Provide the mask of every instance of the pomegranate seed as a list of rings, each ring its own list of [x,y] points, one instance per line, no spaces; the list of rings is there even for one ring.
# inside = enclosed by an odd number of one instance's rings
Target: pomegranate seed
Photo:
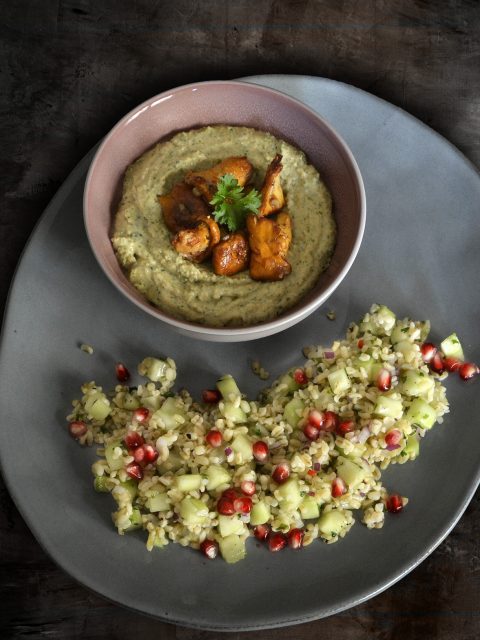
[[[121,382],[125,382],[130,379],[130,374],[128,370],[123,363],[117,363],[116,366],[116,375],[117,379]]]
[[[335,498],[339,497],[345,494],[347,490],[344,482],[341,478],[337,476],[332,482],[331,491],[332,496]]]
[[[136,421],[142,423],[149,419],[150,413],[150,412],[147,408],[141,407],[140,407],[133,412],[133,417]]]
[[[324,413],[315,409],[310,411],[307,418],[308,424],[318,429],[321,429],[324,423],[325,418]]]
[[[270,529],[269,525],[265,524],[261,524],[256,526],[253,531],[255,537],[261,541],[265,541],[268,537],[270,533]]]
[[[234,488],[230,488],[225,490],[222,493],[222,497],[226,498],[232,501],[236,499],[239,495],[238,491]]]
[[[247,514],[251,512],[252,506],[252,501],[250,497],[242,496],[235,499],[233,503],[234,508],[235,512]]]
[[[461,365],[458,370],[460,376],[462,380],[468,380],[476,376],[480,372],[479,368],[476,364],[467,362]]]
[[[402,438],[402,432],[398,429],[393,429],[386,433],[385,438],[385,442],[387,446],[393,446],[398,445]]]
[[[252,450],[254,456],[257,461],[262,462],[267,458],[269,452],[268,445],[262,441],[258,441],[253,444]]]
[[[444,368],[449,372],[454,372],[458,371],[462,364],[463,363],[456,358],[452,357],[448,357],[443,360],[443,362]]]
[[[269,551],[276,552],[282,550],[287,544],[287,538],[283,533],[279,532],[274,532],[269,536],[268,541]]]
[[[376,381],[377,388],[381,391],[388,391],[391,386],[391,373],[387,369],[383,368],[379,372],[377,376]]]
[[[285,482],[289,478],[290,472],[289,465],[286,463],[282,463],[277,465],[274,470],[272,474],[272,478],[276,483],[281,484]]]
[[[207,558],[211,559],[215,559],[218,554],[218,544],[216,541],[205,539],[200,545],[200,550]]]
[[[138,432],[132,431],[127,434],[124,440],[126,446],[130,449],[136,449],[144,444],[144,439]]]
[[[149,445],[145,444],[144,446],[143,444],[144,455],[144,459],[146,463],[151,463],[155,462],[158,458],[159,454],[157,450],[151,445]]]
[[[296,383],[302,385],[307,383],[308,379],[304,370],[299,368],[294,371],[293,377]]]
[[[235,513],[234,502],[230,499],[225,497],[221,497],[218,501],[217,506],[217,510],[219,514],[226,515],[232,515]]]
[[[205,438],[207,442],[210,446],[214,448],[219,447],[222,443],[222,433],[216,430],[211,430],[206,434]]]
[[[362,349],[364,345],[364,343],[363,339],[359,339],[357,342],[357,347],[358,349]]]
[[[431,370],[437,373],[442,373],[444,369],[444,366],[443,361],[441,355],[437,352],[433,357],[430,362],[430,366]]]
[[[393,494],[388,497],[386,502],[386,506],[387,510],[391,513],[396,513],[400,512],[403,508],[403,501],[401,496],[397,494]]]
[[[87,427],[85,423],[81,421],[72,421],[69,425],[69,431],[71,435],[71,436],[77,439],[84,435],[87,431]]]
[[[303,432],[304,434],[309,440],[313,441],[317,440],[320,434],[320,432],[318,428],[313,425],[309,423],[304,427]]]
[[[333,431],[336,427],[338,423],[338,418],[337,414],[331,411],[324,412],[324,417],[323,430],[329,432]]]
[[[336,428],[336,433],[341,436],[343,436],[350,432],[355,430],[355,425],[354,421],[350,420],[348,420],[339,423]]]
[[[318,472],[318,471],[313,469],[309,469],[307,472],[308,475],[312,477],[316,476]]]
[[[141,462],[142,464],[145,458],[145,450],[143,446],[142,446],[132,450],[132,455],[133,457],[135,462],[140,464]]]
[[[287,535],[287,540],[289,547],[294,549],[298,549],[302,547],[303,543],[304,532],[302,529],[294,528],[289,531]]]
[[[433,358],[436,355],[437,351],[437,347],[432,343],[430,343],[426,342],[428,343],[423,343],[420,348],[422,356],[423,359],[425,363],[430,363]]]
[[[139,464],[135,462],[131,462],[133,463],[128,464],[126,468],[126,472],[131,478],[141,480],[143,477],[143,472]]]
[[[246,480],[241,482],[241,490],[245,495],[250,496],[254,494],[256,490],[256,487],[254,482],[252,481]]]
[[[214,389],[206,389],[202,391],[202,398],[204,403],[218,403],[221,397],[220,393],[218,390]]]

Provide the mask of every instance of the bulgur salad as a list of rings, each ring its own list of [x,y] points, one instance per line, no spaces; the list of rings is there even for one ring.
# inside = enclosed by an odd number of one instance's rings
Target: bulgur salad
[[[479,374],[476,365],[464,361],[463,350],[455,333],[444,340],[439,348],[426,341],[430,323],[397,318],[386,306],[374,305],[358,324],[350,324],[345,339],[334,342],[330,347],[312,346],[304,348],[305,363],[281,376],[254,401],[245,398],[230,374],[219,379],[215,389],[206,389],[199,403],[186,391],[171,393],[177,374],[174,360],[149,357],[141,362],[137,371],[149,381],[134,387],[128,386],[129,372],[123,364],[117,364],[118,385],[108,393],[93,382],[86,383],[68,418],[70,434],[83,445],[98,445],[98,460],[92,465],[95,491],[111,493],[118,507],[112,516],[119,535],[140,527],[147,532],[147,548],[163,547],[171,541],[200,550],[210,559],[219,552],[228,563],[244,558],[249,535],[265,541],[271,551],[306,546],[319,538],[330,544],[344,537],[355,523],[353,512],[358,510],[362,521],[369,529],[382,528],[386,512],[400,513],[409,499],[386,490],[380,477],[389,464],[401,464],[418,458],[421,438],[449,411],[443,379],[454,370],[465,380]]]

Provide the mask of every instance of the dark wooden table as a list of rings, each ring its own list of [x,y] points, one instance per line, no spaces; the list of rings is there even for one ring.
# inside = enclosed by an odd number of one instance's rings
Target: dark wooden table
[[[14,0],[1,6],[1,172],[2,204],[0,212],[0,305],[4,307],[9,284],[24,244],[42,211],[74,166],[123,114],[146,98],[168,88],[193,81],[269,73],[290,73],[323,76],[351,83],[406,109],[445,136],[479,167],[480,163],[480,3],[476,0],[369,0],[357,1],[247,0],[202,2],[198,0],[149,1],[145,0]],[[476,639],[480,637],[480,503],[477,495],[452,533],[422,565],[394,587],[364,604],[336,616],[294,628],[230,635],[234,638],[361,639]],[[222,634],[177,628],[121,608],[87,591],[56,566],[32,537],[0,480],[0,638],[152,638],[194,640],[219,638]]]

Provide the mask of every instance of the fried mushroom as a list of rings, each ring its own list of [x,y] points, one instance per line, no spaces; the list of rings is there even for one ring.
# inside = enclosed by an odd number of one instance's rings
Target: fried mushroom
[[[213,249],[212,256],[212,263],[215,275],[232,276],[248,268],[250,255],[250,250],[248,241],[245,233],[241,231],[226,235]]]
[[[261,190],[261,203],[259,209],[259,214],[261,217],[266,216],[281,210],[285,203],[285,200],[280,180],[280,174],[283,168],[282,162],[282,155],[277,154],[268,167],[266,173],[264,181]]]
[[[183,229],[195,227],[199,221],[206,218],[210,212],[207,206],[202,199],[194,194],[191,188],[183,182],[175,185],[169,194],[156,197],[161,206],[163,218],[167,227],[172,233],[176,233]]]
[[[252,279],[260,281],[275,281],[280,280],[291,273],[291,266],[285,257],[291,244],[292,234],[291,219],[287,212],[280,212],[276,220],[252,215],[247,216],[247,227],[249,234],[249,243],[251,251],[250,264],[250,275]]]
[[[228,174],[236,178],[240,186],[244,186],[250,179],[253,173],[253,166],[245,156],[239,157],[229,157],[209,169],[202,171],[192,172],[188,172],[185,177],[185,182],[189,185],[197,190],[208,204],[212,200],[216,193],[217,189],[217,184],[221,177]]]

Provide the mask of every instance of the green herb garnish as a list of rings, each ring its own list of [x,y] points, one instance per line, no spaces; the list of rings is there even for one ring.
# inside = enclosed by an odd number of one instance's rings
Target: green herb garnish
[[[261,203],[259,193],[254,189],[246,193],[235,177],[230,174],[226,174],[219,179],[216,194],[210,202],[215,207],[213,213],[216,221],[221,224],[225,224],[230,232],[236,231],[245,225],[245,218],[248,213],[253,213],[258,215],[258,211]]]

